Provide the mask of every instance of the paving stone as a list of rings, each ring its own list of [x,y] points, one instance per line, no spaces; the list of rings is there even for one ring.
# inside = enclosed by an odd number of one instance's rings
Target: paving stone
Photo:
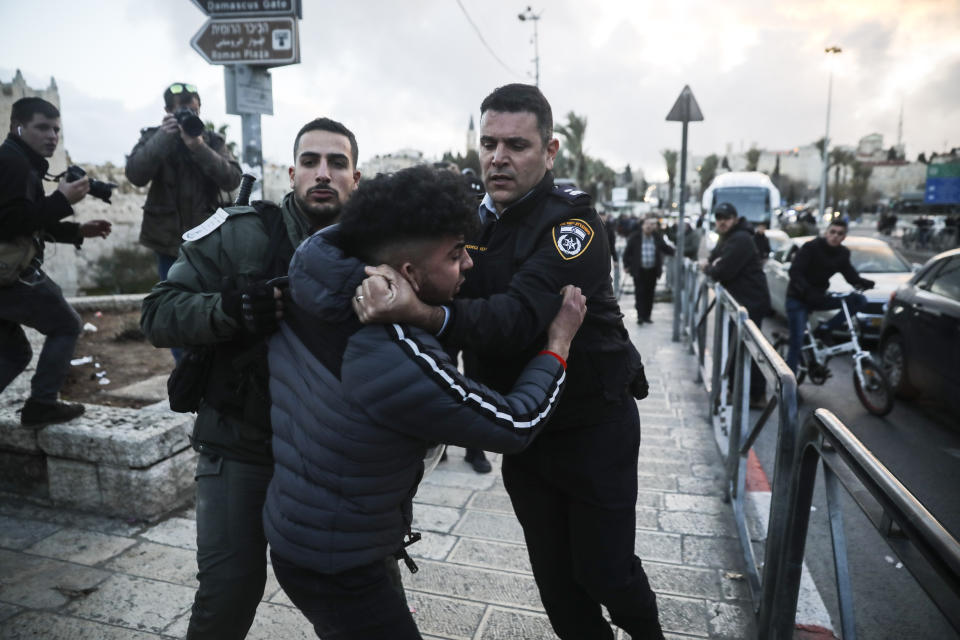
[[[468,508],[490,511],[494,511],[513,515],[514,511],[509,495],[505,492],[497,492],[487,491],[476,493],[468,504]]]
[[[684,598],[674,596],[658,594],[657,601],[661,625],[664,630],[678,633],[682,633],[702,637],[707,637],[709,633],[708,618],[709,614],[708,603],[703,600]]]
[[[651,562],[643,564],[650,581],[651,585],[656,592],[691,597],[719,600],[721,596],[721,590],[719,576],[717,570],[687,567],[662,563]]]
[[[0,622],[1,622],[15,615],[24,609],[15,605],[0,602]]]
[[[22,407],[24,394],[15,399],[0,405],[0,448],[12,451],[26,453],[43,453],[38,443],[38,434],[40,430],[21,426],[19,416],[16,412]],[[9,395],[14,395],[8,391]]]
[[[757,632],[755,615],[752,610],[752,605],[745,604],[723,603],[715,602],[710,605],[712,615],[709,620],[710,637],[725,640],[739,640],[746,637],[756,637]]]
[[[404,576],[404,585],[413,590],[462,599],[533,609],[541,609],[539,594],[532,576],[515,573],[511,574],[478,568],[436,562],[425,560],[421,565],[421,569],[418,573]]]
[[[749,584],[745,572],[741,572],[728,570],[715,570],[718,572],[721,586],[722,595],[725,600],[739,600],[750,601],[752,606],[751,594]]]
[[[490,488],[495,482],[495,474],[478,474],[472,471],[466,472],[450,471],[449,470],[437,468],[420,483],[445,487],[461,488],[473,490],[485,490]]]
[[[663,460],[640,460],[638,467],[638,471],[648,474],[664,475],[671,476],[681,476],[688,475],[691,471],[691,464],[686,462],[675,462]]]
[[[189,586],[194,588],[198,587],[196,560],[196,553],[189,550],[148,542],[141,542],[136,546],[128,549],[122,554],[108,562],[104,567],[109,570]]]
[[[743,560],[740,550],[739,543],[723,538],[713,538],[687,535],[683,537],[682,549],[683,549],[682,561],[684,565],[712,567],[740,572],[743,570]]]
[[[408,548],[409,555],[421,558],[427,558],[435,560],[445,560],[457,541],[457,537],[433,531],[424,531],[421,540]]]
[[[466,538],[460,538],[447,558],[449,562],[508,571],[517,571],[532,574],[528,553],[524,544],[509,544]]]
[[[445,638],[472,639],[484,613],[485,605],[414,591],[407,591],[407,600],[410,607],[414,610],[413,617],[419,629],[423,633]]]
[[[511,640],[526,639],[549,640],[557,638],[546,615],[497,607],[491,607],[489,614],[485,620],[479,640]]]
[[[460,510],[454,508],[429,505],[419,505],[413,509],[413,518],[412,529],[422,531],[432,531],[446,533],[460,520],[461,516]]]
[[[57,532],[26,549],[26,553],[44,556],[90,566],[96,565],[121,553],[136,542],[132,539],[76,529],[62,529]]]
[[[433,485],[425,482],[421,482],[418,488],[414,501],[415,504],[428,504],[460,508],[467,504],[467,502],[474,493],[472,490],[449,487],[445,487],[441,485]]]
[[[666,510],[671,511],[685,511],[709,514],[719,514],[728,513],[732,510],[730,504],[724,502],[720,497],[715,496],[678,493],[676,494],[669,494],[664,496]]]
[[[256,616],[247,635],[247,640],[274,640],[278,638],[285,640],[308,640],[316,638],[313,627],[304,615],[297,608],[268,603],[261,603],[258,607]]]
[[[680,563],[683,556],[682,538],[680,535],[646,530],[637,530],[635,541],[635,554],[644,561],[653,560],[667,562]]]
[[[188,630],[190,617],[191,617],[191,610],[188,609],[163,630],[163,634],[166,636],[170,636],[176,638],[185,638]]]
[[[279,583],[276,578],[274,571],[269,559],[269,552],[268,550],[266,561],[267,576],[262,599],[264,601],[271,601],[272,597],[279,591],[283,591]]]
[[[659,530],[659,525],[658,510],[653,508],[637,507],[635,515],[635,527],[638,529],[646,529]]]
[[[42,521],[16,518],[0,515],[0,547],[10,549],[21,550],[54,533],[60,529],[59,525]]]
[[[477,537],[509,542],[524,543],[522,527],[514,515],[510,515],[475,511],[468,511],[452,531],[456,535]]]
[[[680,492],[691,494],[716,495],[723,495],[725,491],[726,482],[721,476],[711,478],[706,478],[684,477],[677,478],[677,487]]]
[[[733,537],[737,535],[733,520],[732,512],[721,514],[706,514],[687,512],[674,512],[662,511],[659,515],[659,522],[662,530],[670,532],[695,535],[709,535]]]
[[[693,464],[690,469],[695,477],[709,479],[717,479],[725,477],[725,471],[719,458],[714,464]]]
[[[114,640],[155,640],[156,636],[152,634],[58,614],[52,612],[34,611],[27,611],[8,621],[0,627],[0,636],[6,640],[35,640],[39,638],[46,640],[75,640],[79,639]]]
[[[159,633],[191,606],[194,598],[194,589],[180,585],[121,574],[116,574],[100,585],[99,589],[81,600],[76,601],[65,607],[64,612],[78,617],[110,624]]]
[[[53,608],[61,606],[70,601],[70,597],[58,589],[80,591],[95,587],[111,575],[102,570],[85,567],[53,559],[0,550],[0,565],[3,569],[0,573],[0,599],[7,603],[14,604],[29,608]]]
[[[637,506],[641,507],[661,508],[663,506],[664,498],[660,492],[638,489]]]
[[[656,475],[648,472],[642,467],[638,469],[638,485],[640,489],[668,491],[677,491],[678,481],[677,477]]]
[[[183,518],[170,518],[144,531],[141,535],[148,540],[167,545],[196,551],[196,521]]]

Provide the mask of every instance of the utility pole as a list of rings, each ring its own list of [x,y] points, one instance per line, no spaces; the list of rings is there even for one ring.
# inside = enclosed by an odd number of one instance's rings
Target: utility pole
[[[828,158],[829,134],[829,129],[832,93],[833,65],[831,61],[828,88],[828,96],[826,118],[826,126],[823,147],[822,161],[823,161],[821,186],[820,187],[820,219],[823,220],[826,210],[826,198],[829,163]],[[842,52],[841,48],[836,46],[832,46],[824,49],[825,53],[832,54],[838,54]]]
[[[518,19],[521,21],[525,21],[529,20],[533,22],[534,30],[533,42],[535,51],[535,56],[533,60],[535,67],[535,85],[539,87],[540,68],[539,61],[538,36],[538,22],[543,12],[536,14],[534,13],[531,6],[528,6],[525,12],[518,14]]]

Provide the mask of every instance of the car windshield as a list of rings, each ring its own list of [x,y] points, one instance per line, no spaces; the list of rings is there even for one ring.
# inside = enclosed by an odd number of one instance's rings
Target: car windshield
[[[755,187],[725,187],[716,189],[714,193],[714,210],[720,204],[726,202],[732,204],[737,210],[739,215],[752,222],[767,222],[769,218],[769,197],[768,192],[765,188]]]
[[[880,246],[850,246],[852,266],[860,273],[905,273],[911,271],[911,267],[888,246],[882,245]]]

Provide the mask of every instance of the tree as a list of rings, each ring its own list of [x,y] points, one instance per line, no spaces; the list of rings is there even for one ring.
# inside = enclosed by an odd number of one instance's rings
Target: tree
[[[843,190],[843,186],[840,180],[842,167],[851,166],[855,159],[855,154],[836,147],[829,153],[829,166],[834,168],[833,205],[834,211],[838,210],[838,206]]]
[[[872,166],[853,160],[852,165],[852,176],[850,188],[850,207],[851,213],[858,217],[863,212],[869,185],[869,180],[872,173]]]
[[[698,169],[698,173],[700,178],[700,194],[702,198],[703,193],[715,177],[719,162],[718,155],[712,154],[705,158],[703,162]]]
[[[761,153],[761,151],[755,147],[751,147],[748,151],[746,155],[747,160],[747,164],[746,171],[756,171]]]
[[[584,151],[584,142],[587,123],[586,117],[580,117],[571,110],[567,115],[567,123],[555,125],[556,131],[565,138],[568,158],[572,165],[574,181],[582,188],[586,185],[587,175],[587,160]]]
[[[479,156],[476,150],[471,149],[464,156],[458,153],[455,155],[450,151],[443,152],[442,161],[448,163],[455,163],[460,170],[470,168],[475,172],[477,176],[481,176],[481,170]]]
[[[724,156],[722,160],[721,166],[724,170],[729,171],[731,171],[731,169],[728,158],[727,156]]]
[[[917,158],[917,162],[925,164],[929,163],[928,162],[925,153],[921,152],[918,156]]]
[[[669,188],[667,208],[671,208],[674,195],[674,191],[678,154],[677,150],[664,149],[661,152],[665,162],[668,179]]]
[[[630,186],[633,182],[633,176],[631,168],[629,164],[627,164],[623,173],[622,178],[624,185]]]

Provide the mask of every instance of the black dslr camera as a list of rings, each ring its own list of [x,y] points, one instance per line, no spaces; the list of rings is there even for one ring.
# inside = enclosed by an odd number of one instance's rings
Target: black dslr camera
[[[188,107],[179,107],[173,114],[178,123],[189,136],[194,137],[201,135],[206,127],[196,111]]]
[[[111,205],[110,199],[112,195],[112,189],[117,188],[116,184],[102,181],[90,178],[89,183],[90,189],[88,194],[99,199]],[[80,179],[87,175],[85,171],[79,166],[73,165],[68,167],[63,178],[67,182],[72,182]]]

